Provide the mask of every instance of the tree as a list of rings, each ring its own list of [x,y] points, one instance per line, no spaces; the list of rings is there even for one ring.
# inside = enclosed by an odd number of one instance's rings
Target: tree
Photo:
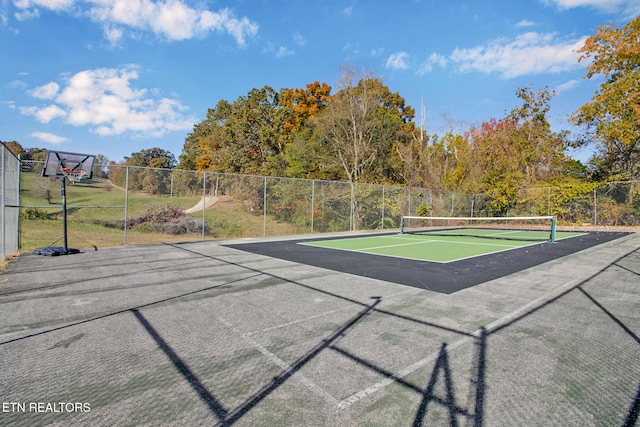
[[[167,168],[171,169],[175,167],[176,163],[175,157],[169,151],[156,147],[148,149],[144,149],[138,152],[132,153],[130,157],[125,157],[125,163],[129,166],[136,166],[160,168]]]
[[[284,175],[291,177],[297,177],[330,179],[334,177],[334,173],[323,166],[326,159],[313,136],[313,121],[326,107],[330,99],[331,87],[325,83],[315,82],[307,84],[305,89],[282,89],[278,105],[283,109],[283,130],[282,137],[285,142],[284,157],[287,165]]]
[[[136,191],[143,191],[155,194],[168,194],[171,183],[171,175],[159,169],[174,169],[176,161],[174,155],[166,150],[155,147],[150,149],[145,149],[138,152],[132,153],[130,157],[125,157],[125,161],[118,167],[109,168],[109,178],[118,185],[125,186],[128,170],[128,189]]]
[[[286,167],[284,156],[284,141],[282,137],[282,130],[283,118],[282,111],[278,106],[278,93],[268,85],[260,89],[252,89],[246,98],[241,98],[235,103],[231,116],[225,124],[225,133],[228,137],[227,156],[233,163],[236,172],[248,174],[277,175]]]
[[[44,162],[47,154],[47,150],[43,148],[26,148],[21,155],[21,159],[24,160],[40,161]]]
[[[425,163],[423,167],[425,175],[425,181],[428,187],[436,191],[477,192],[478,165],[473,146],[465,136],[453,131],[450,131],[439,137],[433,135],[433,143],[425,148]]]
[[[246,97],[240,97],[232,104],[224,100],[220,101],[216,107],[208,111],[206,119],[194,127],[194,131],[189,135],[181,156],[181,162],[195,162],[195,170],[250,174],[277,175],[287,166],[284,157],[284,147],[285,141],[282,136],[283,113],[278,106],[279,94],[270,87],[266,86],[261,89],[252,89]]]
[[[564,153],[567,147],[566,136],[564,132],[557,133],[552,131],[547,118],[551,100],[554,94],[545,88],[538,91],[528,88],[518,88],[516,93],[523,103],[514,109],[503,119],[486,122],[478,129],[472,129],[471,133],[477,158],[481,164],[480,190],[492,197],[492,207],[497,214],[504,214],[517,202],[519,191],[528,186],[532,187],[548,182],[565,173],[570,160]]]
[[[306,89],[286,89],[281,91],[281,95],[278,104],[286,110],[283,126],[283,130],[288,134],[293,134],[297,132],[307,124],[309,120],[315,118],[326,106],[330,98],[331,87],[325,83],[320,83],[317,81],[306,85]]]
[[[109,161],[107,157],[101,154],[96,155],[93,170],[93,178],[107,178],[108,174],[108,167]]]
[[[586,79],[599,75],[604,76],[605,80],[589,102],[579,108],[572,117],[573,124],[585,126],[587,138],[580,141],[575,145],[584,145],[592,138],[598,145],[598,154],[592,163],[597,167],[601,175],[606,178],[627,180],[640,178],[640,15],[629,22],[622,28],[616,25],[602,25],[595,34],[587,39],[584,46],[578,51],[582,54],[579,61],[592,60],[591,64],[586,69]]]
[[[413,110],[409,107],[405,107],[403,98],[397,93],[393,93],[377,78],[366,72],[359,75],[353,68],[346,66],[342,67],[344,74],[339,83],[339,91],[331,97],[326,108],[315,121],[316,127],[316,135],[323,143],[323,148],[329,152],[334,160],[342,169],[348,181],[354,183],[361,182],[365,176],[368,182],[384,181],[384,174],[389,173],[384,164],[377,164],[388,160],[389,156],[396,156],[393,148],[405,123],[413,118]]]
[[[331,97],[325,109],[315,120],[315,136],[332,161],[341,168],[346,178],[351,185],[351,198],[354,215],[353,229],[358,229],[358,215],[355,194],[355,183],[364,181],[373,182],[383,182],[396,173],[389,167],[391,158],[398,157],[394,148],[404,124],[413,118],[413,110],[409,107],[405,107],[403,98],[397,93],[391,93],[388,87],[368,72],[358,72],[351,67],[343,66],[343,75],[338,83],[339,91]]]
[[[24,152],[24,148],[16,141],[11,141],[9,142],[4,142],[5,146],[17,157],[22,156],[20,155]]]

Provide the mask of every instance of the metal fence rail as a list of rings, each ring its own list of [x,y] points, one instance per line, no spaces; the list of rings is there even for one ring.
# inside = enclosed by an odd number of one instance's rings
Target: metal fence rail
[[[181,234],[183,240],[200,240],[217,238],[254,237],[363,230],[397,229],[404,215],[477,217],[497,215],[488,195],[439,192],[424,188],[285,178],[111,165],[98,165],[94,171],[94,179],[69,186],[67,196],[71,217],[76,225],[88,229],[87,233],[119,230],[121,237],[119,244],[148,242],[151,235]],[[542,188],[522,190],[508,212],[501,212],[499,216],[555,215],[561,225],[640,226],[640,182],[623,182],[582,188]],[[42,165],[38,162],[22,162],[22,175],[14,157],[9,153],[9,165],[3,167],[3,218],[9,219],[9,224],[17,224],[20,210],[23,219],[22,230],[26,235],[38,225],[33,221],[56,221],[60,207],[55,195],[58,184],[40,176]],[[189,210],[188,217],[167,218],[163,207],[176,206],[178,211]],[[18,229],[10,228],[2,234],[17,239]],[[18,206],[19,183],[22,187],[23,200],[19,210]],[[156,223],[144,220],[144,216],[155,219]],[[210,203],[218,204],[209,210]]]

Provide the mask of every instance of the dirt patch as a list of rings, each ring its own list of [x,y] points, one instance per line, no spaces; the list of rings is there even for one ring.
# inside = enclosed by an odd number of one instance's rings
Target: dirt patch
[[[233,211],[238,209],[242,207],[242,204],[228,195],[219,196],[216,205],[216,210],[225,211]]]

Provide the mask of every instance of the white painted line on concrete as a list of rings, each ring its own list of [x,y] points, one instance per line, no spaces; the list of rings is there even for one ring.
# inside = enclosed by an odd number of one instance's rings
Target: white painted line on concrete
[[[354,403],[374,393],[383,388],[412,373],[422,367],[436,360],[440,355],[440,350],[437,351],[404,368],[397,373],[382,380],[340,401],[336,406],[340,409],[346,409]],[[474,341],[471,337],[464,337],[453,343],[446,346],[447,351],[452,350],[468,342]]]
[[[217,314],[213,307],[204,302],[200,303],[201,307],[235,333],[257,350],[265,356],[273,363],[282,368],[285,372],[290,373],[292,377],[299,381],[317,395],[322,398],[328,403],[334,405],[338,404],[338,400],[316,384],[267,349],[248,335],[235,328],[231,323]]]
[[[412,373],[418,369],[436,360],[440,354],[440,350],[419,360],[413,364],[406,367],[397,373],[382,380],[340,401],[336,406],[340,409],[344,409],[363,398],[370,395],[383,388]],[[535,299],[490,323],[485,328],[486,334],[508,323],[517,318],[526,312],[547,302],[561,295],[568,290],[573,288],[586,280],[584,278],[569,280],[563,285]],[[448,352],[469,342],[473,342],[473,338],[468,336],[458,340],[451,344],[445,347]],[[483,329],[479,329],[471,334],[476,337],[480,337]],[[593,275],[586,279],[587,281],[596,275]]]
[[[354,304],[350,304],[350,305],[343,307],[339,309],[328,311],[314,316],[306,317],[302,319],[278,325],[263,329],[259,331],[249,332],[245,334],[248,336],[250,336],[258,332],[260,333],[282,328],[306,322],[307,321],[317,319],[349,309],[352,309],[357,306]]]

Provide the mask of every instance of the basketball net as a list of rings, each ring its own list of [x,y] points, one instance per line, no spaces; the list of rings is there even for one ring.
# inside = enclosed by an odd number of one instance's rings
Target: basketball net
[[[70,182],[74,183],[79,181],[85,176],[87,172],[85,169],[78,167],[74,167],[70,168],[62,168],[62,172],[67,179],[69,179]]]

